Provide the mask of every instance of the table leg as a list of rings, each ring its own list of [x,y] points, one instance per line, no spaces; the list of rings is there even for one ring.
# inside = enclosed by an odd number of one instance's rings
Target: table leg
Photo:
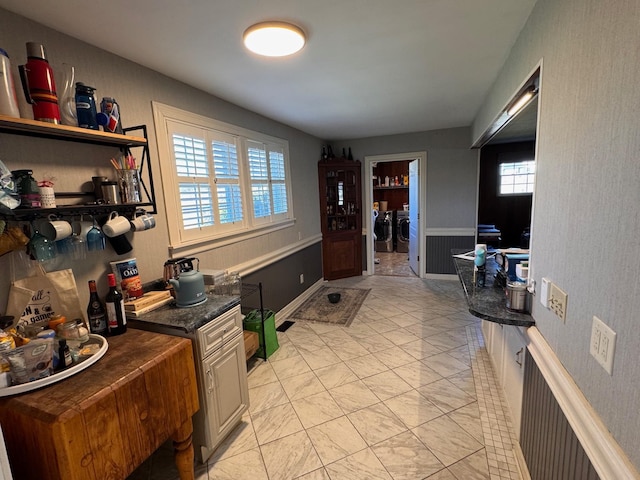
[[[172,440],[173,438],[174,453],[176,466],[181,480],[194,480],[194,452],[192,438],[193,428],[191,418],[190,418],[180,426],[173,435]]]

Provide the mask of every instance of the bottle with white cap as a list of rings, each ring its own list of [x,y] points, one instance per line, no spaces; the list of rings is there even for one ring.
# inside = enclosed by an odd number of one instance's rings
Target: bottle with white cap
[[[475,248],[475,254],[474,258],[475,272],[474,270],[475,278],[475,282],[477,287],[484,287],[486,278],[486,260],[487,248],[486,244],[477,244]]]
[[[15,88],[11,71],[11,67],[9,57],[7,53],[4,49],[0,48],[0,114],[18,118],[20,118],[20,116]]]

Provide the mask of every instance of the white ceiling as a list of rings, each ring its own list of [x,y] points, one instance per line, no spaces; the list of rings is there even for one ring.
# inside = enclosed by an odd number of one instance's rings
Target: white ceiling
[[[95,1],[63,0],[0,0],[0,6],[234,103],[324,139],[337,140],[465,126],[469,126],[537,0],[123,0]],[[260,58],[243,49],[242,32],[251,25],[264,20],[281,20],[293,22],[307,31],[308,43],[299,54],[279,59]]]

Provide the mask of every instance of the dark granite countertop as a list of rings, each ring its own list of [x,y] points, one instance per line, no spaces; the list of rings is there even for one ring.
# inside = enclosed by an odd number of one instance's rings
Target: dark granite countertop
[[[144,328],[146,323],[147,326],[154,325],[176,329],[188,334],[194,334],[196,330],[213,319],[234,307],[240,304],[240,296],[222,295],[218,295],[207,293],[207,301],[202,304],[191,307],[176,307],[173,302],[150,312],[137,317],[127,317],[127,321],[134,327]]]
[[[458,258],[454,256],[453,261],[465,294],[470,313],[482,319],[502,324],[526,327],[536,325],[530,314],[509,311],[506,307],[506,296],[502,287],[494,284],[495,276],[498,266],[493,257],[486,259],[486,278],[484,287],[476,287],[474,281],[474,264],[472,260]],[[452,254],[465,253],[469,250],[452,250]]]

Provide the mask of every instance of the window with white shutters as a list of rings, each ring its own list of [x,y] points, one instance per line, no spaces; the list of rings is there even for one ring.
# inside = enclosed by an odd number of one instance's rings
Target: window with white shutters
[[[160,149],[160,157],[162,169],[162,183],[167,205],[167,215],[171,245],[178,247],[244,234],[289,222],[293,219],[288,170],[288,145],[286,141],[154,103],[154,111],[160,145],[166,133],[167,153]]]

